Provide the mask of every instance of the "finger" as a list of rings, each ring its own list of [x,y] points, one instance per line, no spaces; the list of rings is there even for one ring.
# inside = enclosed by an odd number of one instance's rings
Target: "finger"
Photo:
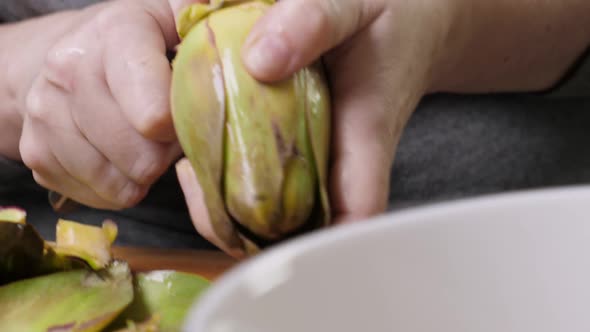
[[[387,123],[389,121],[378,114],[385,114],[377,109],[382,109],[383,105],[368,98],[343,100],[335,119],[333,146],[334,158],[331,171],[330,189],[336,224],[363,219],[379,213],[385,210],[389,193],[390,173],[398,137]]]
[[[82,84],[80,94],[75,97],[74,105],[79,109],[86,108],[85,112],[74,117],[78,127],[93,145],[128,178],[139,185],[150,185],[158,179],[169,167],[172,162],[180,153],[180,148],[178,144],[167,144],[150,141],[146,139],[133,129],[112,97],[99,80]]]
[[[76,66],[76,77],[80,78],[77,84],[75,93],[70,100],[74,121],[84,136],[99,151],[127,177],[137,184],[142,185],[150,185],[158,179],[169,167],[174,159],[180,155],[181,151],[180,146],[175,143],[160,143],[149,140],[136,131],[111,94],[105,81],[102,66]],[[100,59],[90,59],[88,63],[100,64]]]
[[[102,56],[105,70],[105,76],[109,89],[123,112],[128,122],[144,137],[162,142],[173,142],[176,138],[169,105],[169,94],[171,78],[171,69],[169,61],[166,55],[166,42],[160,26],[154,17],[143,12],[126,12],[127,17],[123,18],[116,14],[111,14],[117,22],[112,22],[107,19],[102,19],[103,24],[108,25],[116,23],[117,29],[102,26],[101,35],[106,41]]]
[[[144,196],[147,188],[138,186],[120,171],[86,140],[80,132],[71,117],[70,104],[68,106],[66,92],[41,76],[35,80],[27,97],[28,118],[37,137],[42,137],[48,149],[68,174],[78,182],[86,186],[105,201],[110,202],[110,207],[115,209],[134,205]],[[65,193],[71,194],[71,190]]]
[[[190,163],[185,157],[176,164],[177,176],[185,197],[186,202],[194,225],[198,233],[209,241],[228,254],[236,258],[241,258],[245,255],[242,251],[230,248],[216,235],[211,223],[204,200],[203,193]]]
[[[279,2],[272,6],[253,28],[244,45],[243,59],[248,70],[253,76],[262,81],[275,81],[283,79],[319,58],[322,54],[329,50],[367,25],[378,16],[383,9],[383,1],[333,0],[290,0]]]
[[[87,186],[68,175],[63,168],[60,170],[54,168],[54,172],[44,175],[40,173],[33,171],[33,176],[36,182],[43,187],[49,190],[60,193],[65,192],[71,192],[72,194],[67,197],[83,205],[97,209],[110,210],[119,210],[123,207],[115,205],[111,202],[107,201],[103,199]]]
[[[19,147],[23,161],[32,171],[33,177],[38,184],[47,189],[68,194],[72,199],[88,206],[100,209],[113,209],[113,204],[103,199],[85,185],[77,180],[68,173],[51,152],[46,140],[41,137],[38,131],[34,130],[32,121],[26,116],[23,122],[23,129],[20,142]]]

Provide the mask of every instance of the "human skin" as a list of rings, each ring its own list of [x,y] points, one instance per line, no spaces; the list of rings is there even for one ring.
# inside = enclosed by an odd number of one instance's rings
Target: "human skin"
[[[255,26],[243,49],[243,60],[250,73],[259,80],[267,82],[279,81],[322,56],[327,68],[333,96],[333,135],[331,179],[331,195],[335,224],[364,220],[385,210],[388,201],[390,172],[397,146],[407,121],[423,96],[433,92],[476,93],[541,91],[554,86],[590,44],[590,3],[586,0],[544,1],[524,0],[474,1],[464,0],[424,0],[410,1],[388,0],[290,0],[278,2]],[[198,183],[185,159],[176,165],[196,227],[203,235],[230,253],[236,252],[223,244],[212,231],[202,201]]]
[[[34,178],[39,184],[91,207],[116,210],[133,206],[145,197],[150,187],[182,154],[175,136],[169,108],[170,64],[165,52],[178,44],[174,14],[189,2],[176,0],[150,0],[142,1],[120,0],[101,3],[79,10],[70,10],[10,24],[0,25],[0,67],[4,71],[0,78],[0,134],[0,154],[23,163],[32,170]]]

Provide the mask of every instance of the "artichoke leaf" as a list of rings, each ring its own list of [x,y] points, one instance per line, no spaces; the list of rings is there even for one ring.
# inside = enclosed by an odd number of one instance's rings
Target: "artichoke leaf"
[[[209,281],[197,275],[182,272],[166,270],[158,270],[135,274],[134,287],[135,296],[132,302],[110,326],[109,330],[115,329],[119,332],[148,331],[152,328],[158,328],[153,331],[166,332],[180,331],[189,310],[195,301],[210,285]]]
[[[14,332],[21,331],[35,332],[56,331],[88,332],[101,331],[125,309],[133,299],[133,287],[131,275],[129,268],[124,262],[114,262],[108,269],[97,272],[88,270],[76,270],[56,273],[14,282],[0,287],[0,331]]]
[[[275,224],[280,221],[282,213],[281,209],[282,185],[284,177],[283,164],[277,140],[281,140],[281,144],[286,153],[295,136],[294,124],[297,119],[297,113],[293,106],[295,98],[290,79],[276,86],[265,85],[255,80],[246,70],[241,61],[240,49],[251,28],[262,15],[268,6],[258,1],[238,6],[222,9],[210,14],[210,25],[216,36],[218,52],[221,58],[227,96],[226,115],[226,131],[224,177],[224,195],[227,209],[234,220],[255,234],[264,234],[270,237],[279,237],[274,230]]]
[[[187,6],[181,10],[176,23],[178,36],[183,40],[198,22],[204,19],[211,13],[219,9],[234,5],[241,4],[251,1],[252,0],[210,0],[209,4],[200,2],[194,3]],[[267,4],[274,4],[277,0],[257,0]]]
[[[318,62],[308,68],[302,69],[300,78],[305,82],[299,85],[304,86],[305,96],[301,97],[306,103],[306,126],[314,157],[314,164],[318,175],[319,185],[319,191],[323,226],[329,225],[331,221],[331,210],[328,192],[328,168],[331,126],[329,110],[331,109],[331,96],[328,87],[324,84],[325,80],[325,76],[321,62]]]
[[[171,92],[171,105],[174,124],[182,148],[194,171],[201,188],[213,230],[218,237],[232,249],[242,250],[244,246],[229,216],[226,211],[221,189],[223,165],[223,153],[225,118],[225,100],[224,81],[221,63],[215,44],[214,36],[210,30],[207,19],[194,26],[180,45],[175,59],[173,63],[173,74]]]
[[[76,269],[90,268],[84,260],[79,257],[71,257],[58,254],[54,251],[50,242],[45,241],[33,226],[29,224],[25,224],[9,222],[0,222],[0,285],[23,279],[35,277],[55,272]]]
[[[56,243],[48,243],[57,255],[67,257],[75,257],[84,260],[88,265],[94,269],[100,269],[105,267],[112,261],[111,252],[111,245],[114,241],[118,232],[116,224],[110,220],[106,220],[101,227],[97,227],[63,219],[59,219],[56,228]]]
[[[3,207],[5,208],[0,208],[0,222],[10,222],[24,224],[26,223],[26,220],[27,214],[25,210],[15,207]]]

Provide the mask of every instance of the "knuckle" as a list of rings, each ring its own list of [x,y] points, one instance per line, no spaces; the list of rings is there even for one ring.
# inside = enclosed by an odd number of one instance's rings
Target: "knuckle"
[[[23,164],[27,166],[29,169],[34,170],[38,170],[42,168],[43,166],[42,158],[39,155],[39,154],[29,149],[21,149],[21,156]]]
[[[99,12],[95,17],[95,24],[99,31],[109,31],[118,26],[128,18],[130,11],[130,5],[125,2],[121,2],[107,7]]]
[[[43,171],[45,168],[45,158],[44,154],[40,149],[36,148],[34,142],[27,140],[21,140],[20,149],[20,153],[23,164],[33,171]]]
[[[38,86],[33,86],[26,95],[25,100],[25,105],[27,116],[34,120],[41,121],[43,122],[51,116],[51,111],[47,104],[46,99],[46,91]]]
[[[129,208],[133,206],[143,197],[139,187],[133,182],[128,179],[121,178],[117,178],[112,180],[105,187],[101,188],[103,192],[102,195],[106,201],[111,202],[112,207],[118,209]]]
[[[70,92],[75,84],[77,68],[80,67],[83,60],[80,49],[76,47],[63,47],[60,44],[49,51],[44,60],[42,71],[48,81],[58,87]]]
[[[120,208],[130,208],[136,205],[145,195],[146,190],[139,186],[135,183],[131,181],[126,181],[119,189],[115,198],[116,202]]]
[[[170,112],[163,105],[165,104],[160,100],[153,100],[153,102],[149,103],[150,106],[146,107],[144,112],[141,113],[141,116],[136,117],[136,121],[135,125],[138,132],[145,137],[150,137],[148,138],[156,137],[167,128],[172,128],[172,120]]]
[[[130,170],[130,176],[136,183],[144,185],[148,185],[154,182],[159,176],[165,172],[168,166],[167,161],[165,157],[160,151],[156,153],[146,153],[143,157],[136,160],[132,166]]]
[[[127,178],[121,175],[113,165],[106,161],[104,161],[91,168],[85,180],[105,201],[111,202],[114,208],[121,208],[130,207],[136,199],[137,194],[131,190],[134,184]]]
[[[90,167],[88,173],[84,178],[84,182],[91,183],[98,183],[97,189],[101,192],[106,195],[112,194],[116,189],[111,189],[120,187],[119,183],[121,182],[119,178],[114,171],[113,166],[109,163],[105,161],[100,161],[102,162],[93,163],[94,166]]]

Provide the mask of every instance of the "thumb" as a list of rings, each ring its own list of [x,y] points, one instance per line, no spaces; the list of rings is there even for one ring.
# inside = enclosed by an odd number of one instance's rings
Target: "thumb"
[[[243,55],[244,64],[251,75],[262,81],[276,81],[281,80],[313,62],[323,54],[362,29],[378,17],[384,8],[383,1],[379,0],[364,1],[354,0],[288,0],[279,2],[272,6],[253,28],[244,44]]]

